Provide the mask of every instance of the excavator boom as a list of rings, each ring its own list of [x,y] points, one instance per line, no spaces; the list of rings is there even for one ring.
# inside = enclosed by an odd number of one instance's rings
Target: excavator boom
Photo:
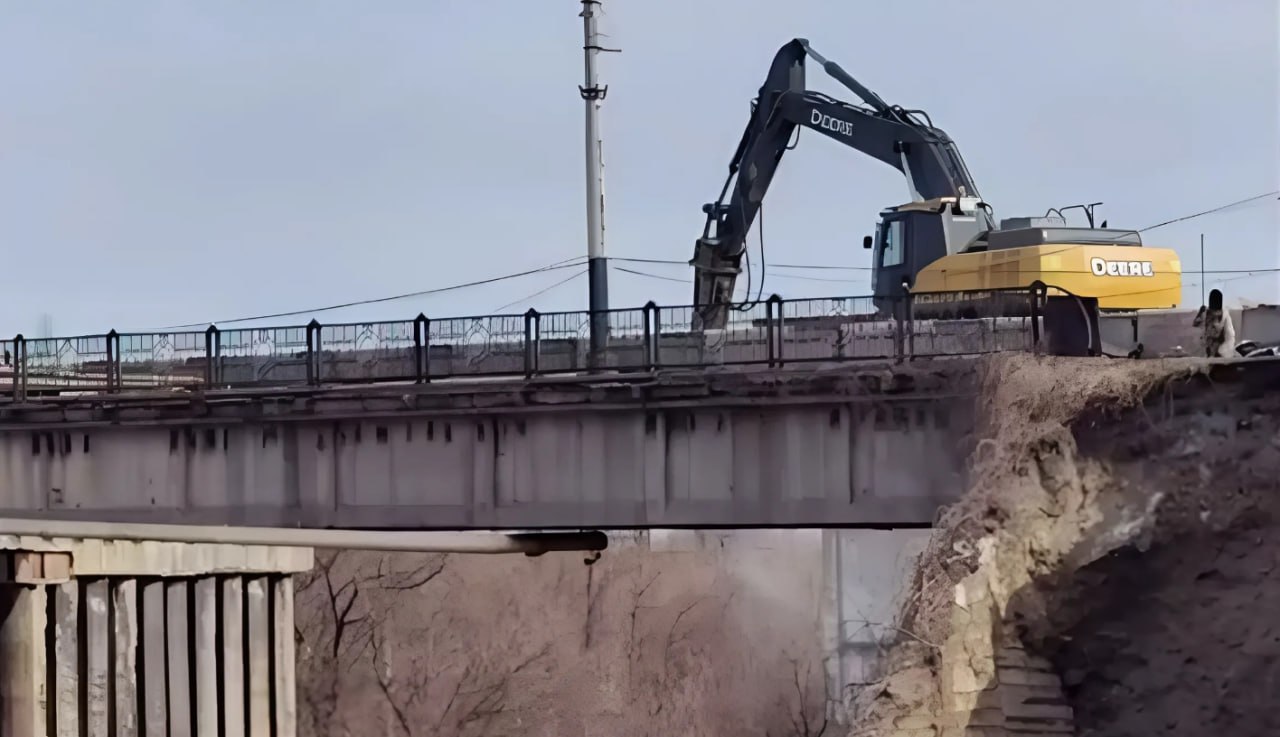
[[[925,113],[889,105],[836,64],[813,51],[805,39],[794,39],[778,50],[753,106],[751,116],[729,166],[729,173],[718,200],[703,207],[707,220],[690,264],[695,268],[694,304],[698,306],[703,327],[724,325],[746,249],[747,236],[782,157],[798,127],[807,127],[899,170],[906,177],[913,202],[946,197],[979,199],[977,187],[954,143],[944,131],[933,126]],[[806,88],[806,59],[812,59],[863,102],[857,107]],[[992,227],[987,212],[978,211],[976,231]]]

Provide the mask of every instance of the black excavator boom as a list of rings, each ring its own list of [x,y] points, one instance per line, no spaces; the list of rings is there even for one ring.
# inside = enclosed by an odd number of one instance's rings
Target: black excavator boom
[[[836,64],[815,52],[804,39],[794,39],[782,47],[773,58],[767,77],[752,105],[751,117],[730,163],[729,173],[718,200],[702,207],[707,219],[690,263],[695,269],[694,300],[702,328],[715,328],[724,326],[746,249],[747,236],[782,157],[798,127],[809,128],[901,171],[907,180],[913,202],[948,197],[977,201],[981,196],[954,142],[944,131],[933,126],[926,113],[889,105]],[[855,106],[806,88],[806,59],[812,59],[863,102]],[[992,228],[988,212],[978,208],[974,230],[980,232]]]

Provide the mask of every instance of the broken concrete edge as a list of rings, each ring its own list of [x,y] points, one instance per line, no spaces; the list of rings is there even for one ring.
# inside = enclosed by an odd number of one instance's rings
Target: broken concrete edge
[[[265,575],[302,573],[313,569],[315,557],[313,548],[250,545],[58,538],[45,538],[21,535],[0,535],[0,582],[31,584],[61,583],[76,577],[127,576],[152,577],[187,577],[209,575],[258,574]]]

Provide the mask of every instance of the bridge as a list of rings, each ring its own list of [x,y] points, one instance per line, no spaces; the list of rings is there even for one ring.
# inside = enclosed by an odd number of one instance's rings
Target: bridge
[[[289,326],[14,339],[0,343],[0,513],[10,529],[0,531],[6,583],[0,585],[0,732],[6,734],[295,735],[292,576],[310,566],[311,545],[351,545],[325,528],[375,528],[378,545],[399,545],[386,536],[432,530],[771,527],[921,528],[962,491],[976,384],[974,355],[1035,348],[1040,335],[1032,293],[985,296],[986,300],[1030,300],[1032,308],[1024,318],[916,319],[908,299],[888,318],[871,317],[869,299],[768,300],[743,311],[722,331],[695,331],[690,309],[654,306],[610,312],[607,353],[588,353],[589,314],[555,313]],[[856,531],[822,533],[836,609],[828,613],[835,680],[870,667],[881,644],[845,630],[840,612],[889,605],[903,561],[923,543],[924,530]],[[245,526],[189,535],[140,523]],[[519,553],[537,542],[513,540],[456,548]],[[860,583],[843,594],[841,584],[855,567]],[[843,550],[858,559],[846,572]]]
[[[110,521],[321,527],[451,529],[929,525],[937,507],[962,491],[964,438],[971,423],[972,365],[961,357],[1032,346],[1037,336],[1035,317],[914,321],[908,308],[892,319],[876,319],[858,310],[869,298],[786,301],[772,297],[716,332],[691,330],[692,310],[655,307],[612,311],[608,351],[593,371],[586,351],[589,313],[526,314],[374,323],[145,334],[108,333],[74,338],[14,339],[4,350],[14,357],[9,402],[0,405],[0,515]]]

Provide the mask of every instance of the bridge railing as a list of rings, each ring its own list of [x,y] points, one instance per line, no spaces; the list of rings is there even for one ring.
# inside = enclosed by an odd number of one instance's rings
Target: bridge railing
[[[638,308],[610,310],[595,317],[608,327],[607,349],[597,367],[589,350],[592,315],[587,312],[555,312],[434,318],[421,314],[412,319],[388,321],[223,329],[211,325],[204,331],[110,333],[62,338],[16,338],[1,341],[0,394],[21,401],[33,393],[112,392],[145,388],[186,389],[390,382],[420,382],[468,376],[534,376],[583,372],[595,368],[630,371],[704,367],[725,369],[866,360],[893,360],[1031,350],[1039,342],[1043,291],[1023,289],[902,295],[891,299],[862,296],[786,300],[778,297],[731,307],[721,328],[702,326],[696,307],[647,305]]]

